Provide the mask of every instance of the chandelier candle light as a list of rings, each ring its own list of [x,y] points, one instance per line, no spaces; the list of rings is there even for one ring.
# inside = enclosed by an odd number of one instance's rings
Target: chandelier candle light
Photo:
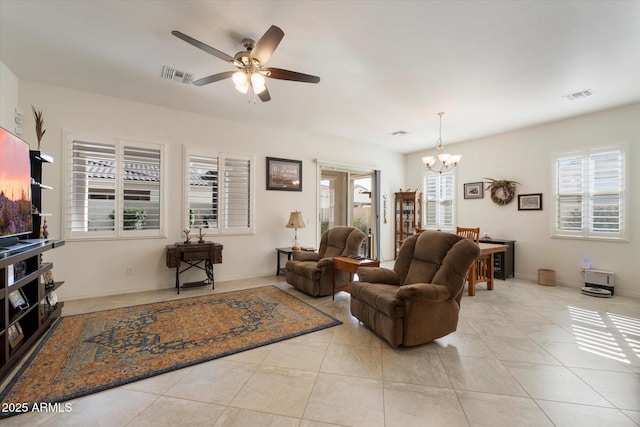
[[[301,212],[295,211],[290,213],[290,217],[286,225],[286,228],[293,228],[295,231],[293,243],[292,248],[294,250],[299,250],[300,248],[298,244],[297,235],[297,228],[304,228],[305,226],[302,216]]]
[[[455,168],[463,156],[455,154],[454,155],[443,153],[444,147],[442,144],[442,116],[445,112],[439,112],[440,120],[439,136],[436,148],[438,153],[437,157],[429,156],[422,157],[422,161],[427,169],[434,172],[441,173]],[[438,160],[441,164],[437,167],[436,167]]]

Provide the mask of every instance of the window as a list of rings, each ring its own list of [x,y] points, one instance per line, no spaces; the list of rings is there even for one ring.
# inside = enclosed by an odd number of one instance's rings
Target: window
[[[163,188],[163,145],[145,143],[114,138],[102,138],[69,133],[67,137],[65,157],[66,161],[65,174],[65,235],[67,239],[138,237],[164,237],[164,220],[162,216],[164,203]]]
[[[185,195],[186,217],[185,226],[191,229],[204,228],[208,233],[249,234],[253,232],[253,218],[254,194],[253,187],[254,177],[253,156],[237,154],[219,153],[204,154],[185,151],[186,188]]]
[[[624,171],[625,158],[623,147],[611,147],[609,148],[558,154],[554,156],[555,186],[555,221],[554,236],[589,238],[624,239],[625,186]]]
[[[425,220],[423,221],[425,228],[452,231],[456,228],[454,227],[455,209],[455,179],[454,170],[440,173],[425,172],[423,182],[424,192],[423,190],[425,207],[424,208]]]

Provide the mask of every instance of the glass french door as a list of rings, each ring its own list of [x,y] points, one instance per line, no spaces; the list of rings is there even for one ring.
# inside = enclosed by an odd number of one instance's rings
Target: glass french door
[[[332,227],[340,225],[350,225],[363,231],[367,236],[360,249],[360,255],[375,258],[379,252],[376,248],[376,237],[379,226],[379,219],[377,213],[377,192],[375,188],[376,178],[376,171],[351,170],[347,168],[325,165],[320,165],[319,209],[318,214],[319,219],[318,236],[318,242],[323,232]]]

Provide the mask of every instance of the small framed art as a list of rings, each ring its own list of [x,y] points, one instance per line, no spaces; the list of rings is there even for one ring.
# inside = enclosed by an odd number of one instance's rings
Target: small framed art
[[[478,199],[484,197],[484,193],[483,182],[476,182],[472,183],[464,183],[464,199]]]
[[[302,161],[268,157],[266,159],[266,189],[269,190],[296,191],[302,191]]]
[[[45,285],[45,289],[47,289],[55,284],[53,276],[51,269],[42,274],[42,278],[43,282]],[[49,285],[51,286],[46,286]]]
[[[11,348],[15,348],[24,338],[24,335],[20,324],[17,322],[7,328],[8,337]]]
[[[12,307],[16,310],[23,310],[29,307],[29,304],[24,293],[22,289],[18,289],[8,294],[8,299]]]
[[[542,193],[536,193],[532,194],[524,194],[518,195],[518,210],[542,210]]]

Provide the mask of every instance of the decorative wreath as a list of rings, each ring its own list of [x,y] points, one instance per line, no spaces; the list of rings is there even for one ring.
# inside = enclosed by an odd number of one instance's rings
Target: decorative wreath
[[[485,190],[490,190],[491,198],[493,202],[499,205],[506,205],[512,201],[516,193],[516,185],[519,184],[518,182],[505,180],[497,180],[490,178],[484,178],[491,181]]]

